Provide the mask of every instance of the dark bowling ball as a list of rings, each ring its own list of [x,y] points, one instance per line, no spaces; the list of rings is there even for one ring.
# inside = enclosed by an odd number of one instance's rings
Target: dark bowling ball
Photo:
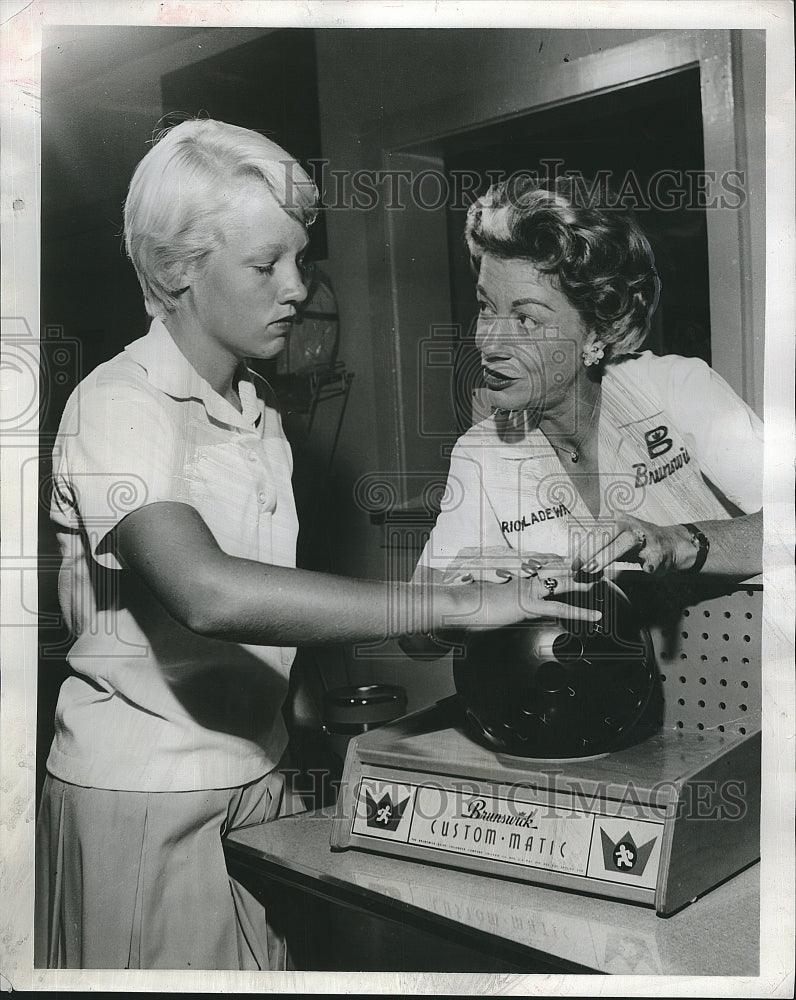
[[[454,661],[454,677],[457,690],[464,703],[467,730],[477,741],[505,754],[546,759],[574,758],[604,754],[634,741],[632,735],[651,704],[659,681],[651,639],[625,595],[616,585],[604,580],[594,585],[588,593],[568,596],[569,602],[601,609],[604,617],[598,624],[551,619],[537,620],[488,632],[471,634],[465,641],[465,656]]]

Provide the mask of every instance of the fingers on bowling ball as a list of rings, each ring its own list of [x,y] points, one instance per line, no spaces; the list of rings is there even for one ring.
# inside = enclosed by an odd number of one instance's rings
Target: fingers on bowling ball
[[[497,737],[505,754],[550,759],[589,756],[610,751],[621,737],[623,741],[643,712],[657,679],[651,642],[628,601],[615,585],[605,581],[594,589],[594,602],[604,600],[606,627],[598,629],[573,628],[563,617],[559,623],[529,621],[525,626],[495,630],[487,643],[466,641],[464,658],[454,672],[457,689],[476,717],[482,730],[489,728],[490,738],[474,736],[494,750]],[[484,691],[493,691],[496,697],[484,698]],[[545,602],[545,606],[555,609],[555,603]],[[569,636],[577,640],[577,644],[566,641]]]

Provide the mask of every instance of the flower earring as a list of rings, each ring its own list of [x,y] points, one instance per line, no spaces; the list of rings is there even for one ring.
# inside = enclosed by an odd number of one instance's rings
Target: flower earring
[[[601,340],[596,340],[585,346],[582,352],[582,356],[583,364],[587,367],[597,365],[603,359],[605,351],[605,346]]]

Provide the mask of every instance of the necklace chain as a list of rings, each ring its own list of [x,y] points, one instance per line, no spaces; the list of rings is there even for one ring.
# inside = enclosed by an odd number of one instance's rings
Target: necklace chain
[[[559,452],[568,455],[573,464],[577,464],[580,459],[580,449],[588,434],[592,426],[599,403],[599,396],[593,405],[589,420],[580,438],[573,448],[568,448],[557,445],[545,435],[550,445]]]

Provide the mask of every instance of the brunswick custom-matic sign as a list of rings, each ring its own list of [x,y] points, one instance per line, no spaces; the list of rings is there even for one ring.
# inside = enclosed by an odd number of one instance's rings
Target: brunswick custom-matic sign
[[[473,742],[461,731],[461,710],[455,698],[354,739],[349,748],[332,837],[333,849],[358,848],[653,905],[661,916],[671,914],[759,857],[759,771],[760,733],[744,736],[664,730],[637,745],[595,760],[541,763],[503,756]]]
[[[602,698],[589,689],[589,675],[619,684],[618,653],[584,638],[578,656],[571,657],[573,642],[541,642],[537,639],[492,643],[492,662],[478,661],[474,672],[457,668],[458,696],[355,738],[349,745],[331,840],[332,849],[358,848],[654,906],[659,915],[670,915],[759,857],[760,779],[760,730],[745,724],[732,733],[724,723],[708,729],[701,721],[692,730],[664,715],[663,725],[635,731],[637,738],[614,737],[615,720],[606,716]],[[633,644],[625,633],[621,643],[635,687],[640,693],[644,674],[640,667],[654,655],[643,628]],[[581,756],[531,756],[534,745],[576,748],[572,730],[606,740],[601,753],[593,742]],[[533,719],[523,731],[517,719],[535,708],[550,724],[561,725],[562,740],[551,739]],[[511,689],[512,670],[520,668],[543,685],[539,691],[528,681]],[[710,690],[703,653],[695,682],[701,695]],[[550,680],[553,665],[562,673],[560,707]],[[489,684],[510,694],[490,706]],[[588,705],[598,707],[600,726],[588,725]],[[574,712],[567,705],[580,697],[587,705]],[[688,686],[685,674],[677,678],[677,694]],[[726,676],[718,679],[719,691],[731,690]],[[526,739],[531,753],[517,755]],[[483,683],[469,683],[481,671]]]

